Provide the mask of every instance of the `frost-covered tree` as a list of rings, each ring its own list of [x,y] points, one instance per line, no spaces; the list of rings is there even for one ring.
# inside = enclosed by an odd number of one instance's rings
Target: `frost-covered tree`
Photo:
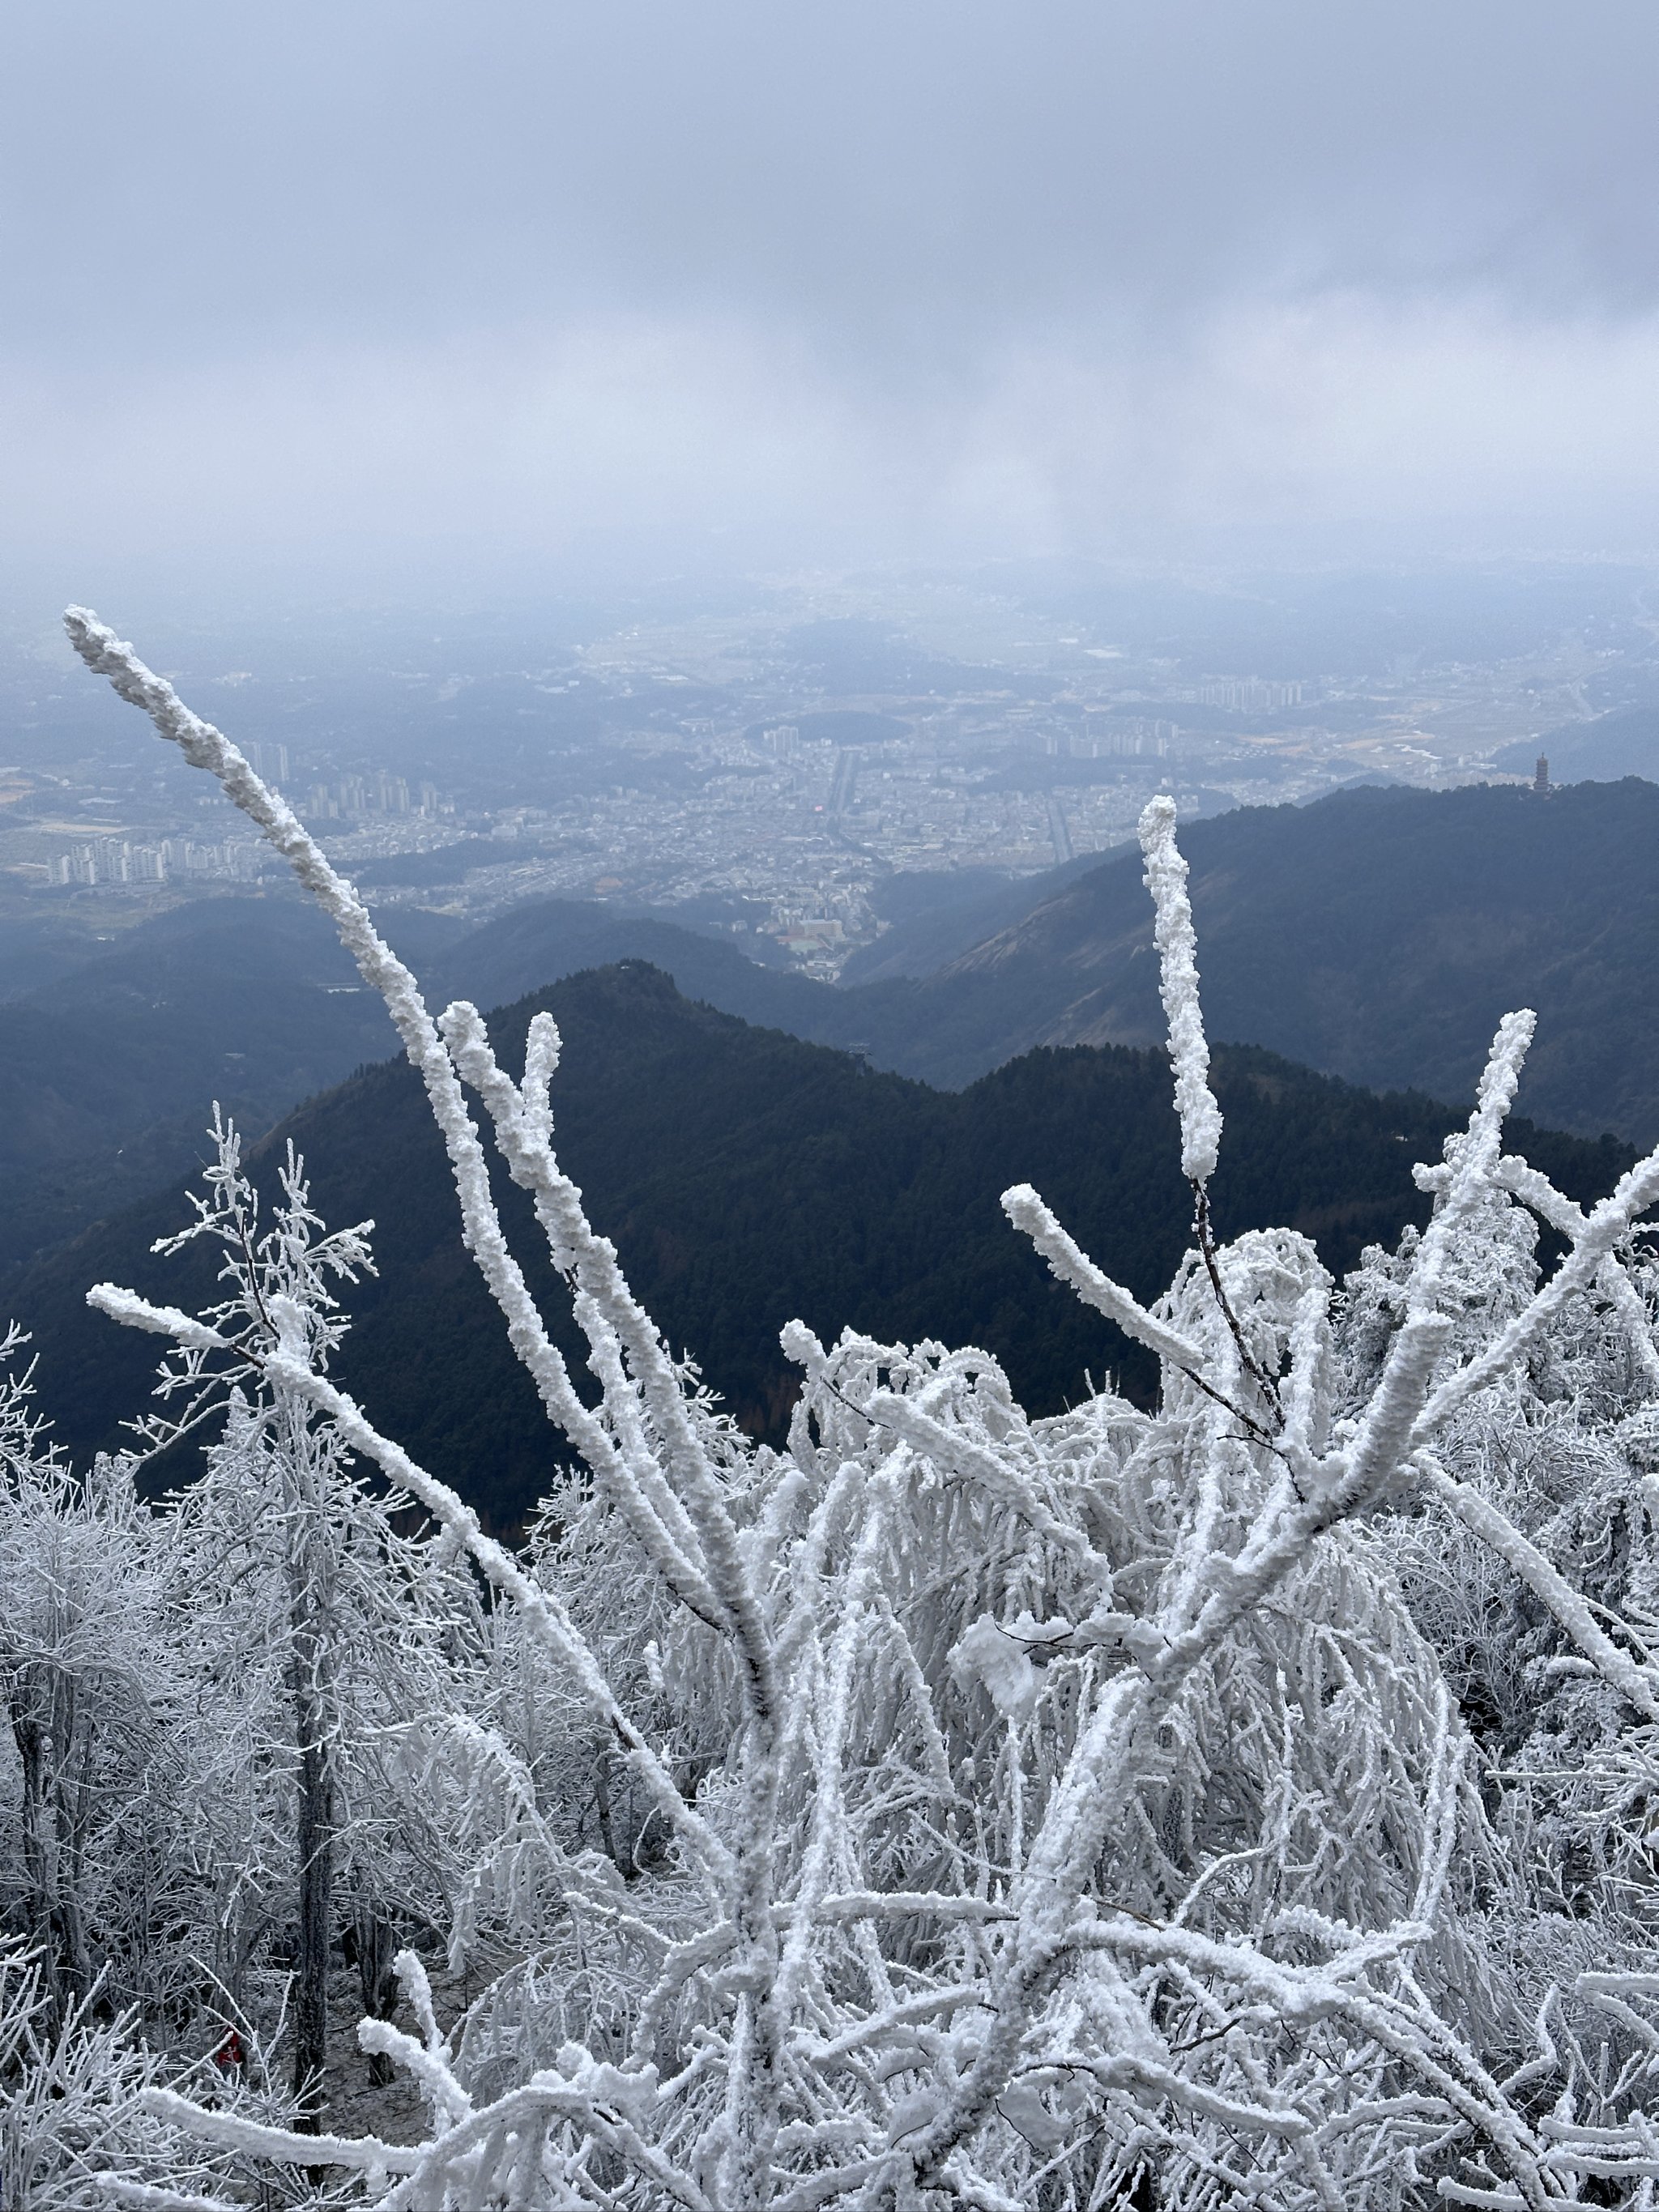
[[[447,1145],[467,1242],[575,1467],[538,1546],[517,1557],[375,1426],[331,1376],[300,1300],[272,1295],[258,1338],[100,1287],[94,1302],[316,1419],[430,1515],[492,1583],[528,1690],[568,1739],[550,1756],[520,1743],[494,1853],[532,1948],[447,2034],[412,1950],[397,1966],[415,2033],[371,2017],[360,2034],[420,2082],[431,2114],[424,2142],[297,2136],[147,2089],[143,2111],[219,2145],[336,2169],[385,2212],[489,2205],[726,2212],[1045,2207],[1650,2203],[1659,2158],[1650,2110],[1659,1986],[1642,1911],[1607,1913],[1587,1951],[1525,1820],[1535,1783],[1492,1763],[1532,1741],[1469,1607],[1521,1608],[1581,1765],[1593,1745],[1607,1784],[1546,1811],[1625,1832],[1596,1881],[1640,1885],[1659,1676],[1642,1638],[1650,1574],[1637,1510],[1659,1374],[1635,1224],[1659,1196],[1656,1157],[1586,1215],[1501,1146],[1532,1018],[1503,1020],[1468,1123],[1433,1169],[1431,1223],[1340,1294],[1304,1238],[1275,1231],[1215,1245],[1206,1198],[1223,1131],[1208,1079],[1191,915],[1168,799],[1142,819],[1194,1240],[1169,1293],[1144,1309],[1087,1256],[1028,1187],[1003,1203],[1058,1276],[1161,1363],[1152,1411],[1103,1394],[1056,1420],[1031,1421],[986,1354],[784,1332],[805,1380],[787,1451],[747,1445],[672,1358],[556,1158],[550,1101],[559,1040],[540,1016],[514,1079],[465,1004],[434,1020],[353,892],[241,756],[92,617],[74,611],[76,648],[258,823],[333,918],[367,981],[383,992]],[[573,1291],[592,1387],[568,1371],[501,1231],[470,1091]],[[1597,1549],[1573,1510],[1571,1455],[1501,1462],[1519,1426],[1563,1401],[1598,1452],[1631,1536]],[[1565,1255],[1539,1281],[1527,1219],[1545,1221]],[[1449,1595],[1431,1559],[1450,1529],[1462,1565]],[[113,2184],[131,2202],[210,2201]]]
[[[190,1225],[156,1248],[166,1255],[203,1239],[217,1249],[221,1297],[168,1352],[157,1388],[165,1409],[137,1425],[152,1450],[170,1446],[223,1414],[198,1474],[173,1498],[164,1530],[185,1673],[196,1689],[202,1751],[213,1760],[191,1796],[192,1856],[212,1920],[202,1945],[238,2015],[253,1999],[249,1972],[281,1948],[295,2096],[306,2124],[316,2124],[324,2087],[330,1960],[343,1937],[357,1960],[365,2008],[376,2016],[390,2010],[395,1934],[449,1921],[449,1834],[431,1816],[446,1746],[474,1724],[461,1698],[478,1666],[482,1625],[471,1579],[432,1559],[433,1543],[398,1530],[384,1499],[362,1480],[335,1424],[269,1373],[271,1353],[293,1346],[322,1372],[346,1333],[335,1288],[372,1268],[367,1224],[330,1233],[312,1207],[302,1161],[287,1153],[267,1225],[234,1129],[215,1116],[215,1152]]]

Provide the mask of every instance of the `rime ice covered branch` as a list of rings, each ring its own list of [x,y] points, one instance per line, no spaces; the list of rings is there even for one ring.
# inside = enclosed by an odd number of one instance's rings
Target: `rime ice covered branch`
[[[1078,1246],[1031,1186],[1021,1183],[1003,1193],[1000,1204],[1011,1224],[1028,1236],[1058,1279],[1065,1282],[1087,1303],[1172,1367],[1194,1373],[1204,1364],[1204,1355],[1195,1346],[1142,1308],[1128,1291],[1112,1281]]]
[[[680,1455],[680,1473],[701,1498],[700,1519],[722,1550],[726,1584],[715,1603],[747,1604],[723,1506],[704,1480],[674,1378],[659,1334],[632,1299],[609,1247],[588,1228],[575,1191],[550,1154],[547,1085],[556,1055],[556,1036],[546,1024],[532,1035],[525,1091],[517,1091],[495,1063],[475,1009],[451,1009],[453,1055],[425,1006],[414,976],[380,936],[360,899],[277,794],[266,787],[229,739],[186,708],[170,686],[88,610],[75,608],[64,618],[70,640],[90,669],[107,678],[120,696],[148,714],[160,733],[218,780],[228,797],[257,823],[330,916],[365,978],[381,995],[424,1085],[452,1160],[467,1243],[506,1318],[514,1347],[535,1379],[548,1410],[599,1474],[631,1502],[640,1481],[574,1391],[503,1236],[489,1196],[486,1162],[462,1094],[458,1069],[462,1064],[486,1093],[514,1175],[532,1189],[557,1262],[575,1266],[601,1334],[597,1352],[618,1335],[635,1363],[653,1410]],[[684,1583],[706,1603],[709,1595],[702,1567],[684,1554],[688,1531],[683,1512],[645,1500],[640,1526],[662,1522],[651,1548],[665,1572]]]

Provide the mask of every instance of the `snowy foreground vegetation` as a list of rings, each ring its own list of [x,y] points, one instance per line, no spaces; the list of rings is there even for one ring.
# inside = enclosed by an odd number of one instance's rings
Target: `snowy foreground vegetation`
[[[983,1353],[785,1333],[804,1380],[786,1451],[749,1443],[665,1346],[556,1159],[550,1100],[559,1040],[543,1015],[515,1080],[466,1005],[433,1018],[356,898],[241,756],[88,615],[70,615],[77,650],[262,826],[386,998],[447,1141],[468,1244],[547,1410],[556,1480],[525,1547],[509,1551],[371,1423],[333,1376],[343,1335],[335,1291],[372,1264],[367,1229],[326,1230],[295,1162],[264,1218],[228,1130],[186,1236],[220,1245],[223,1302],[196,1316],[99,1285],[94,1305],[164,1340],[161,1394],[138,1451],[199,1440],[202,1473],[159,1510],[139,1502],[137,1452],[71,1479],[34,1425],[21,1379],[0,1407],[0,1668],[11,1723],[0,1789],[0,1866],[12,1951],[0,1959],[0,2169],[6,2207],[321,2205],[791,2212],[1216,2208],[1652,2206],[1659,2178],[1659,1360],[1656,1275],[1638,1219],[1659,1198],[1659,1156],[1586,1215],[1501,1144],[1532,1018],[1503,1020],[1469,1123],[1420,1174],[1434,1218],[1334,1286],[1306,1238],[1279,1230],[1214,1247],[1206,1199],[1219,1145],[1173,806],[1154,800],[1142,823],[1194,1227],[1191,1253],[1150,1311],[1114,1284],[1026,1187],[1003,1204],[1060,1277],[1162,1362],[1155,1411],[1107,1394],[1033,1422]],[[535,1310],[491,1205],[486,1142],[532,1196],[591,1351],[580,1389]],[[356,1974],[361,2051],[328,2039],[330,1967]],[[424,2121],[368,2132],[375,2102]]]

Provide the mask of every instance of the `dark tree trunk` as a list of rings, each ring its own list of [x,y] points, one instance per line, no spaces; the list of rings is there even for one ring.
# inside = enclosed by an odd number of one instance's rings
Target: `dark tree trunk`
[[[296,1830],[299,1920],[294,2020],[294,2091],[301,2108],[295,2124],[301,2132],[319,2132],[327,2025],[327,1979],[331,1945],[334,1818],[332,1765],[318,1680],[319,1639],[308,1627],[296,1627],[293,1667],[298,1776]]]
[[[611,1762],[607,1747],[602,1741],[595,1744],[593,1771],[596,1811],[603,1847],[607,1856],[624,1875],[629,1870],[621,1863],[613,1823],[611,1797]]]
[[[328,1976],[333,1938],[333,1885],[336,1823],[334,1729],[337,1718],[331,1612],[333,1578],[317,1443],[303,1409],[290,1403],[284,1410],[287,1434],[278,1449],[289,1532],[289,1685],[293,1701],[296,1771],[295,1838],[298,1911],[296,1982],[294,2001],[293,2087],[299,2111],[295,2127],[302,2133],[321,2132],[326,2052]]]
[[[392,1966],[396,1947],[392,1929],[380,1914],[374,1893],[365,1886],[357,1892],[353,1922],[353,1936],[362,1998],[367,2014],[384,2021],[391,2018],[398,1996]],[[394,2078],[393,2063],[383,2052],[370,2053],[368,2069],[371,2082],[383,2085]]]
[[[19,1669],[11,1684],[9,1707],[21,1769],[23,1859],[29,1894],[30,1933],[41,1957],[42,1987],[51,2032],[56,2036],[89,1985],[90,1972],[77,1898],[64,1881],[65,1842],[58,1747],[54,1731],[55,1685],[45,1667],[32,1665]]]

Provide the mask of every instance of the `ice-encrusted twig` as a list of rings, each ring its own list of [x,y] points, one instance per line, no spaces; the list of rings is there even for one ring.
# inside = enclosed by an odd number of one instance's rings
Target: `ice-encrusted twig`
[[[531,1194],[555,1264],[573,1276],[592,1317],[586,1330],[602,1357],[613,1343],[624,1348],[684,1496],[678,1496],[665,1480],[643,1437],[635,1434],[631,1456],[638,1481],[677,1544],[702,1566],[710,1601],[730,1622],[744,1652],[757,1705],[769,1711],[776,1698],[772,1657],[757,1599],[740,1557],[734,1526],[715,1475],[692,1428],[680,1382],[659,1333],[629,1287],[611,1242],[594,1232],[582,1208],[580,1192],[553,1154],[548,1087],[559,1048],[556,1027],[545,1012],[533,1017],[526,1042],[526,1071],[522,1088],[501,1067],[477,1007],[462,1000],[448,1006],[438,1024],[458,1073],[482,1097],[514,1182]],[[624,1390],[612,1389],[607,1401],[626,1414]]]
[[[244,2209],[232,2204],[226,2200],[134,2180],[119,2175],[100,2174],[91,2177],[92,2184],[109,2202],[134,2208],[136,2212],[242,2212]]]
[[[86,1293],[86,1304],[120,1324],[172,1340],[186,1349],[205,1353],[218,1352],[244,1359],[248,1354],[205,1322],[173,1307],[153,1304],[133,1292],[111,1284],[97,1284]]]
[[[304,2165],[335,2164],[371,2175],[414,2172],[422,2157],[420,2148],[387,2143],[376,2137],[343,2138],[326,2134],[301,2134],[252,2120],[240,2114],[204,2108],[175,2091],[153,2087],[141,2093],[144,2108],[189,2134],[255,2155]]]
[[[1031,1185],[1019,1183],[1003,1192],[1000,1203],[1008,1220],[1029,1237],[1058,1279],[1066,1283],[1088,1304],[1170,1365],[1191,1373],[1202,1365],[1202,1354],[1195,1345],[1148,1312],[1128,1291],[1112,1280],[1082,1251]]]
[[[1653,1669],[1633,1660],[1612,1640],[1595,1620],[1589,1605],[1537,1547],[1479,1491],[1452,1476],[1430,1452],[1419,1452],[1413,1463],[1428,1493],[1439,1498],[1474,1534],[1505,1562],[1545,1607],[1606,1680],[1650,1721],[1659,1722],[1659,1681]]]
[[[1175,841],[1176,808],[1172,797],[1160,794],[1151,800],[1140,817],[1139,833],[1145,860],[1145,878],[1156,907],[1155,941],[1160,957],[1160,989],[1168,1024],[1169,1049],[1176,1076],[1176,1103],[1182,1130],[1182,1169],[1188,1180],[1202,1188],[1216,1170],[1223,1117],[1208,1081],[1209,1055],[1200,1000],[1194,928],[1187,886],[1189,870]]]
[[[1054,1275],[1130,1336],[1152,1349],[1164,1364],[1177,1370],[1262,1442],[1268,1435],[1256,1417],[1206,1378],[1204,1355],[1195,1345],[1151,1314],[1085,1255],[1030,1185],[1022,1183],[1005,1190],[1000,1201],[1009,1221],[1030,1237]],[[1237,1321],[1223,1297],[1220,1308],[1236,1339],[1240,1335]],[[1253,1360],[1249,1370],[1258,1382],[1265,1380]]]

